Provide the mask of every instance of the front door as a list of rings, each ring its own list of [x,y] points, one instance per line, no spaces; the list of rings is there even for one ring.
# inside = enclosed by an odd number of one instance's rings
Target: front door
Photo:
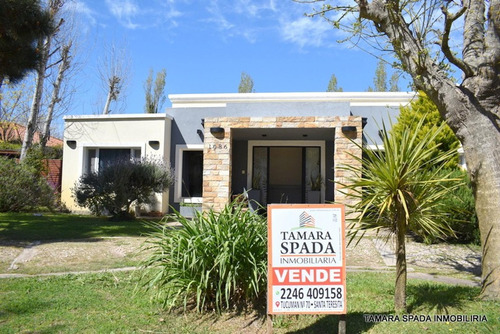
[[[311,201],[311,192],[314,188],[313,181],[321,177],[320,147],[312,146],[303,147],[299,146],[255,146],[253,149],[253,166],[252,189],[260,189],[260,199],[261,204],[282,203],[318,203],[319,199]]]
[[[303,195],[303,147],[269,147],[269,166],[268,193],[267,198],[269,203],[303,203],[304,200]]]

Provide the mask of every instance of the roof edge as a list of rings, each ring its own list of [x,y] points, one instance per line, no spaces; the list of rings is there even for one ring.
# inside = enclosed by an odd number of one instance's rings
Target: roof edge
[[[105,120],[117,120],[126,119],[130,120],[137,119],[143,119],[152,120],[157,119],[161,120],[166,119],[172,119],[172,116],[165,113],[161,113],[149,114],[144,113],[142,114],[112,114],[102,115],[104,114],[96,115],[67,115],[62,118],[66,121],[72,121],[83,120],[87,121],[92,120],[100,121]]]
[[[297,92],[293,93],[227,93],[205,94],[169,94],[168,97],[172,104],[172,108],[195,107],[204,107],[225,106],[230,103],[280,102],[349,102],[354,105],[399,105],[408,103],[418,94],[414,92]]]

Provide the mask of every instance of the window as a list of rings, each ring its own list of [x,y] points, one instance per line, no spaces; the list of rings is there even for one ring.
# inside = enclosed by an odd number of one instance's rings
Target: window
[[[203,154],[203,151],[184,151],[183,154],[182,187],[182,197],[202,197]]]
[[[203,185],[203,145],[193,144],[187,145],[176,145],[176,153],[175,157],[176,163],[175,169],[176,173],[175,196],[175,201],[180,202],[201,203],[202,199]]]
[[[87,156],[84,168],[85,173],[95,172],[102,168],[110,166],[117,162],[125,160],[139,160],[141,157],[141,148],[88,148],[87,151]]]

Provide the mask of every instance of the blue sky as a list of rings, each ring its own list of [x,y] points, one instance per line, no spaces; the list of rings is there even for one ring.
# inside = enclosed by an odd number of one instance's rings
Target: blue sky
[[[77,89],[71,114],[93,114],[102,111],[105,94],[98,73],[97,63],[104,58],[111,45],[125,49],[129,63],[129,84],[124,92],[125,102],[120,108],[120,112],[131,113],[143,113],[144,93],[143,85],[151,68],[156,73],[164,67],[167,71],[166,94],[199,93],[236,93],[242,71],[247,72],[253,79],[256,92],[302,92],[325,91],[332,73],[336,75],[339,85],[346,91],[364,91],[372,85],[377,59],[362,51],[347,44],[340,44],[336,41],[345,37],[322,19],[305,17],[304,13],[311,10],[311,5],[295,3],[291,0],[75,0],[70,5],[76,11],[81,42],[79,46],[81,52]],[[400,89],[407,90],[407,81],[400,81]]]

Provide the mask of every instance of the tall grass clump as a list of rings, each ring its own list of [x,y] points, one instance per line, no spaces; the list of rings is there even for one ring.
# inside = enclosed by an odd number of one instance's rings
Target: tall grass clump
[[[267,228],[265,218],[245,208],[242,203],[232,202],[219,212],[211,210],[203,213],[197,213],[192,220],[181,216],[177,211],[167,218],[177,220],[183,227],[172,229],[167,228],[163,222],[155,224],[156,231],[151,233],[146,246],[153,253],[144,263],[145,273],[145,287],[156,290],[156,295],[168,308],[183,305],[184,309],[193,304],[198,311],[212,309],[218,310],[245,307],[255,307],[261,302],[266,290],[267,250]]]

